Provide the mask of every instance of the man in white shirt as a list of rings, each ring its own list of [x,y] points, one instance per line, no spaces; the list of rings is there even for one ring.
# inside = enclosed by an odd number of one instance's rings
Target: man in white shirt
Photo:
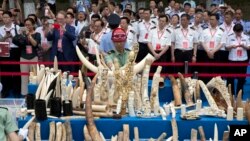
[[[130,21],[127,17],[123,17],[121,18],[120,27],[126,32],[127,38],[128,49],[131,50],[134,44],[137,43],[137,38],[136,33],[133,29],[133,28],[130,23]]]
[[[149,51],[153,54],[157,61],[158,62],[166,62],[167,60],[167,55],[166,53],[169,48],[171,45],[171,32],[168,28],[167,30],[168,18],[166,15],[160,15],[159,18],[158,26],[155,27],[150,30],[148,41],[148,45]],[[167,67],[163,67],[162,73],[166,73],[165,68]],[[156,71],[156,68],[155,69]]]
[[[177,27],[174,31],[172,35],[171,57],[172,62],[183,62],[187,61],[192,62],[196,62],[197,51],[197,47],[198,41],[197,33],[194,28],[189,26],[189,24],[190,16],[187,14],[183,14],[181,17],[181,26]],[[184,70],[184,68],[177,67],[176,70],[178,72],[183,72]]]
[[[165,14],[167,15],[168,13],[168,16],[173,9],[174,9],[175,1],[176,0],[170,0],[170,3],[169,1],[168,7],[165,8]]]
[[[210,19],[210,27],[203,30],[201,38],[201,42],[204,49],[207,55],[206,56],[206,62],[219,62],[220,60],[220,55],[219,51],[222,47],[223,44],[225,44],[224,37],[223,39],[224,31],[224,30],[218,26],[219,16],[220,15],[215,14],[211,14]],[[219,68],[214,66],[208,66],[206,70],[206,73],[219,73]]]
[[[138,27],[137,29],[139,30],[137,30],[139,46],[139,51],[136,61],[137,62],[141,61],[148,53],[148,45],[147,47],[148,40],[150,29],[156,26],[155,22],[151,20],[150,16],[151,14],[151,10],[149,9],[144,9],[144,19],[138,23]]]
[[[79,11],[77,16],[78,16],[76,23],[77,22],[75,29],[76,27],[76,35],[78,36],[81,31],[83,27],[88,27],[90,23],[89,22],[89,16],[87,16],[83,11]]]
[[[14,24],[12,21],[13,21],[13,17],[11,12],[7,11],[6,11],[4,12],[3,13],[3,20],[4,24],[1,28],[0,26],[0,41],[3,42],[7,42],[9,43],[10,51],[10,56],[8,57],[0,57],[0,60],[3,61],[10,61],[19,62],[20,58],[20,52],[19,47],[12,43],[12,41],[13,37],[18,34],[19,30],[19,26]],[[20,95],[21,81],[20,76],[11,76],[13,77],[5,76],[1,76],[1,81],[3,85],[2,97],[7,97],[9,94],[10,90],[13,90],[13,93],[15,97],[19,97]],[[9,65],[11,66],[0,65],[0,68],[1,72],[20,72],[20,66],[18,65]]]
[[[250,44],[249,37],[243,33],[243,27],[241,24],[237,24],[233,27],[234,33],[230,35],[227,39],[226,45],[226,49],[229,50],[229,54],[228,58],[230,63],[248,63],[248,57],[247,50],[249,50],[250,48]],[[239,90],[244,90],[243,87],[243,86],[245,82],[245,77],[235,77],[236,78],[238,79],[237,88],[235,92],[234,76],[227,79],[228,84],[231,84],[232,94],[234,94],[238,93]],[[231,67],[229,68],[229,72],[235,74],[245,74],[247,69],[247,66],[242,66],[238,67]],[[244,94],[244,91],[243,92]]]

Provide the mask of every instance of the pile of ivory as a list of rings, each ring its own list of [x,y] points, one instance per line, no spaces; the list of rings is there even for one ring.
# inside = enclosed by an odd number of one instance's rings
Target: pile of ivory
[[[49,141],[72,141],[72,132],[71,125],[69,121],[67,121],[64,123],[59,122],[55,123],[54,121],[49,123],[50,128],[49,129]],[[41,140],[41,128],[40,123],[32,122],[29,127],[28,130],[28,140],[31,141],[37,141]]]

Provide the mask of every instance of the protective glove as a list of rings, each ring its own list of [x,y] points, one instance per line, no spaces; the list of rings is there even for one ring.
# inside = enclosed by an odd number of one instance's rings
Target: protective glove
[[[28,134],[28,129],[26,129],[20,128],[19,131],[18,135],[22,136],[24,140],[27,136]]]

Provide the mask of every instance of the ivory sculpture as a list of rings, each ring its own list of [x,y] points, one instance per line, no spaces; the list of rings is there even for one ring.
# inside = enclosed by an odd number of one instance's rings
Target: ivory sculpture
[[[185,80],[184,76],[180,73],[178,73],[179,79],[180,79],[182,92],[184,96],[186,103],[188,106],[191,105],[193,105],[193,102],[192,97],[193,97],[189,90],[189,87]]]
[[[150,98],[150,102],[152,111],[154,111],[155,115],[158,116],[160,104],[159,101],[159,83],[160,75],[162,68],[161,66],[158,66],[156,72],[155,72],[153,77],[151,91]]]
[[[176,106],[180,106],[182,103],[181,97],[181,93],[175,78],[171,75],[169,75],[169,77],[171,81],[172,87],[174,98],[174,105]]]
[[[135,117],[134,103],[134,91],[130,91],[129,93],[128,106],[129,116],[131,117]]]
[[[135,111],[141,111],[142,109],[142,95],[141,90],[142,78],[140,74],[137,74],[136,80],[135,82],[136,84],[134,85],[135,97],[134,95],[135,101]]]

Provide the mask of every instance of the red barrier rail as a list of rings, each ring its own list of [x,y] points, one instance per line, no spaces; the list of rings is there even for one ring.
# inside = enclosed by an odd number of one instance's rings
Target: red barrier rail
[[[191,63],[191,62],[187,64],[190,66],[210,66],[225,67],[236,66],[234,67],[246,66],[250,66],[250,63],[231,63],[227,62],[217,63],[206,63],[208,62],[200,63],[201,62]],[[53,65],[53,62],[21,62],[5,61],[0,61],[0,65],[12,65],[29,64],[40,64],[49,65]],[[170,62],[155,62],[151,65],[154,66],[183,66],[184,64],[185,63],[177,62],[174,63]],[[82,62],[58,62],[59,65],[82,65]]]

